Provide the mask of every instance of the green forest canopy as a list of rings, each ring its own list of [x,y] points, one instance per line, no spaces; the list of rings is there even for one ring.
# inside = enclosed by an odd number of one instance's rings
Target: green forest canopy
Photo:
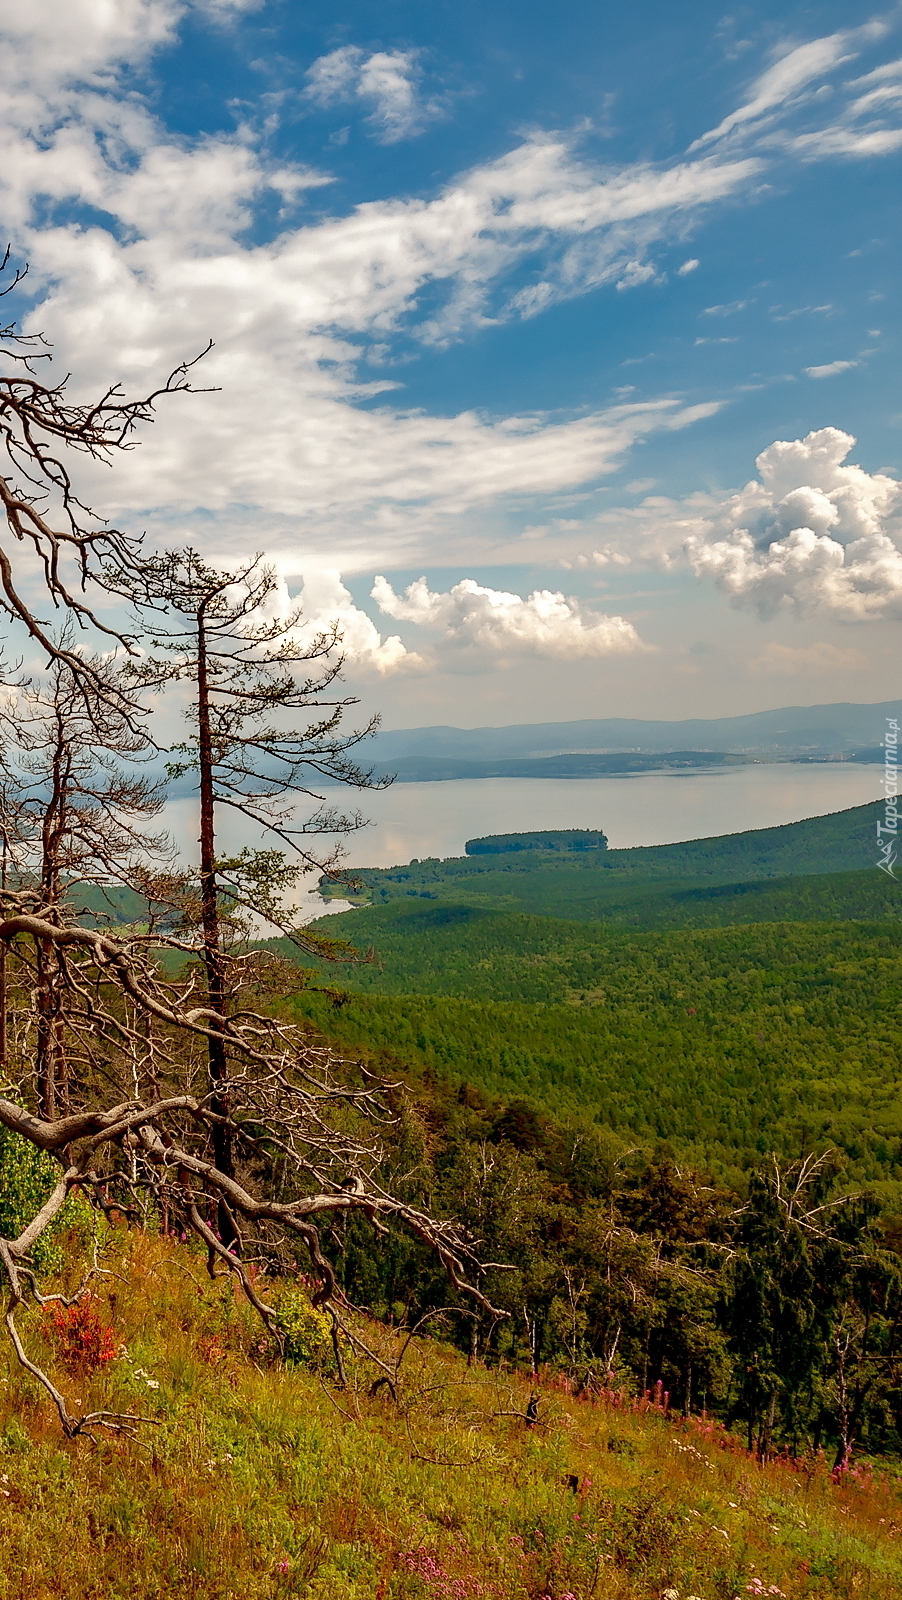
[[[833,1144],[844,1154],[852,1180],[878,1185],[888,1204],[902,1209],[902,932],[900,886],[874,865],[878,803],[782,827],[666,846],[614,851],[526,850],[425,862],[362,875],[374,900],[369,907],[328,919],[328,930],[375,952],[376,959],[346,969],[341,980],[354,998],[338,1013],[310,994],[296,1004],[342,1044],[509,1099],[522,1096],[554,1117],[586,1115],[625,1138],[667,1142],[680,1154],[734,1184],[771,1149],[788,1158]]]
[[[877,883],[883,875],[876,872],[876,829],[882,803],[875,803],[779,827],[667,845],[618,849],[526,848],[530,839],[539,841],[552,837],[549,833],[511,835],[521,846],[504,852],[481,852],[480,845],[497,843],[499,836],[468,841],[468,856],[417,861],[387,869],[363,869],[354,873],[361,899],[378,903],[415,894],[591,921],[615,913],[618,906],[653,887],[667,885],[687,889],[805,876],[868,871]],[[557,835],[562,843],[578,835],[568,830]],[[331,889],[337,896],[348,891],[336,883]]]

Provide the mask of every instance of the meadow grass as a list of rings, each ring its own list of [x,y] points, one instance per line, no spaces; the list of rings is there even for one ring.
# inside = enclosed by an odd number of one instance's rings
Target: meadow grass
[[[47,1315],[29,1313],[28,1338],[81,1409],[132,1410],[147,1416],[139,1443],[116,1437],[66,1441],[52,1412],[5,1348],[0,1355],[0,1600],[169,1600],[258,1600],[291,1596],[314,1600],[668,1600],[745,1600],[757,1594],[792,1600],[887,1600],[902,1595],[902,1507],[896,1474],[863,1464],[836,1482],[823,1462],[757,1464],[717,1425],[619,1394],[576,1399],[563,1379],[471,1366],[434,1339],[411,1341],[394,1398],[386,1385],[371,1395],[372,1371],[351,1364],[346,1390],[314,1365],[286,1366],[273,1354],[256,1320],[228,1282],[210,1283],[194,1247],[145,1233],[119,1230],[109,1238],[91,1305],[114,1332],[117,1355],[89,1372],[61,1364],[62,1346]],[[386,1357],[399,1352],[401,1333],[370,1322],[366,1335]],[[538,1425],[530,1427],[522,1416],[533,1389],[539,1394]]]

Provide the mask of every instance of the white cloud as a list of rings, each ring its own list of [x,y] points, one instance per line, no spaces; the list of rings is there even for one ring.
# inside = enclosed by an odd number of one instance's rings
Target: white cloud
[[[194,7],[199,10],[206,13],[215,21],[224,23],[233,20],[235,16],[261,9],[267,0],[193,0]]]
[[[668,164],[596,168],[563,135],[536,133],[497,158],[464,171],[431,196],[368,201],[345,214],[307,220],[293,213],[311,188],[328,195],[329,174],[270,161],[252,132],[188,141],[163,129],[130,75],[172,40],[189,7],[180,0],[70,0],[32,0],[28,7],[0,0],[0,210],[19,257],[28,257],[37,304],[29,326],[47,328],[76,392],[90,393],[115,370],[132,389],[145,388],[212,334],[217,345],[198,378],[220,392],[164,405],[155,428],[112,476],[85,463],[85,493],[130,526],[147,524],[160,542],[211,537],[222,554],[263,544],[299,573],[325,548],[343,571],[420,561],[440,534],[447,557],[485,549],[496,507],[576,490],[616,468],[641,438],[711,416],[716,402],[687,407],[670,398],[579,415],[439,416],[399,405],[386,366],[364,368],[367,350],[389,357],[400,334],[435,346],[604,284],[625,289],[655,277],[654,253],[684,238],[707,208],[746,194],[771,157],[713,153]],[[415,52],[363,52],[352,45],[321,59],[314,70],[322,96],[349,95],[377,119],[380,138],[394,137],[411,110],[410,90],[424,115]],[[275,194],[283,207],[282,231],[262,245],[249,243],[257,209]],[[538,521],[550,514],[541,504],[527,513]]]
[[[867,85],[879,84],[894,78],[902,78],[902,57],[892,62],[884,63],[864,76],[851,81],[849,87],[856,88],[862,88]]]
[[[691,148],[695,149],[723,138],[745,126],[758,121],[768,113],[784,105],[815,78],[853,58],[848,49],[852,34],[848,32],[840,32],[805,43],[786,52],[751,85],[749,100],[729,114],[714,128],[699,138]]]
[[[805,159],[823,158],[833,156],[864,157],[889,155],[902,147],[902,129],[874,128],[863,130],[848,126],[840,125],[795,137],[791,142],[793,152]]]
[[[538,590],[525,597],[480,585],[472,579],[464,579],[446,592],[430,592],[425,577],[408,586],[402,599],[384,577],[377,577],[372,592],[382,612],[396,620],[411,622],[441,634],[450,644],[496,655],[513,653],[574,660],[642,649],[642,643],[632,624],[622,617],[598,614],[559,592]]]
[[[888,23],[878,18],[857,28],[814,39],[787,49],[749,86],[748,99],[690,146],[690,153],[709,147],[757,146],[759,150],[784,151],[804,161],[846,157],[860,159],[887,155],[902,147],[902,131],[898,114],[902,108],[902,94],[894,81],[899,75],[898,63],[883,64],[868,74],[842,84],[823,81],[888,32]]]
[[[821,365],[809,366],[804,369],[807,375],[813,379],[821,379],[835,375],[858,366],[858,362],[854,360],[837,360]]]
[[[305,93],[312,102],[323,107],[360,101],[373,108],[367,120],[380,142],[390,144],[422,132],[429,121],[443,113],[435,100],[425,101],[420,97],[420,51],[380,51],[368,55],[358,46],[344,46],[318,59],[307,72],[308,87]]]
[[[864,93],[852,96],[841,108],[833,123],[822,129],[796,135],[789,141],[792,151],[804,159],[844,156],[859,157],[890,154],[902,146],[902,127],[886,126],[887,118],[902,110],[902,83],[892,80],[902,78],[902,62],[885,63],[868,74],[845,85],[846,90],[865,89]]]
[[[621,275],[616,282],[617,291],[623,291],[637,287],[655,277],[655,269],[651,264],[637,260],[632,260],[626,263]]]
[[[756,303],[754,299],[744,299],[724,304],[719,304],[704,308],[702,315],[725,317],[736,314]]]
[[[81,83],[105,86],[114,82],[117,69],[121,64],[140,65],[155,49],[171,41],[187,7],[182,0],[68,0],[61,6],[54,0],[33,0],[26,6],[15,0],[0,0],[0,32],[5,42],[0,54],[0,83],[9,94],[23,93],[40,86],[50,91],[64,83]]]
[[[829,426],[794,441],[776,441],[757,457],[758,475],[740,490],[722,497],[702,490],[678,500],[662,495],[648,495],[639,506],[615,506],[584,521],[578,533],[558,542],[557,559],[564,568],[599,569],[653,567],[674,570],[688,562],[699,577],[709,578],[738,607],[757,609],[764,617],[786,610],[856,621],[902,616],[902,486],[886,473],[869,473],[846,460],[856,440],[849,434]]]
[[[41,97],[40,112],[19,107],[24,125],[1,126],[0,197],[44,298],[30,325],[45,326],[85,389],[108,378],[111,350],[125,383],[141,387],[214,333],[217,346],[202,375],[219,393],[162,408],[156,429],[111,480],[87,466],[87,487],[112,514],[181,518],[198,506],[216,514],[224,543],[246,541],[249,511],[267,548],[297,548],[300,568],[311,546],[337,538],[336,559],[363,564],[419,549],[439,518],[506,496],[555,493],[612,470],[635,441],[655,428],[685,426],[717,407],[686,408],[669,401],[566,419],[529,416],[492,419],[467,412],[447,419],[386,406],[359,407],[394,385],[359,381],[361,347],[385,344],[400,329],[435,343],[489,318],[516,314],[504,297],[505,278],[542,240],[557,297],[581,292],[587,282],[614,281],[636,263],[636,243],[738,186],[747,168],[706,160],[668,174],[642,168],[611,175],[593,172],[561,138],[533,139],[498,160],[464,174],[433,199],[364,204],[348,215],[284,229],[272,244],[254,248],[241,237],[267,189],[290,202],[325,175],[270,165],[248,139],[211,139],[191,145],[170,140],[135,99],[90,94],[48,128],[50,97]],[[84,202],[114,218],[120,229],[43,221],[48,203]],[[419,313],[419,294],[445,289],[445,310]]]
[[[902,617],[902,553],[897,542],[901,486],[884,474],[871,474],[845,461],[856,440],[836,428],[824,428],[800,440],[775,442],[756,459],[760,476],[717,508],[703,529],[694,530],[685,541],[686,552],[698,575],[710,577],[737,604],[755,606],[764,616],[792,606],[798,613],[823,613],[858,621],[885,616]]]
[[[422,666],[422,658],[415,653],[408,651],[398,635],[383,638],[369,616],[355,605],[337,570],[321,570],[306,575],[300,597],[303,610],[303,635],[308,638],[338,622],[342,636],[342,651],[346,660],[357,669],[370,669],[382,675],[394,672],[400,668]]]
[[[700,261],[695,258],[690,258],[683,262],[681,266],[677,269],[679,275],[684,276],[689,274],[696,270],[700,265]]]

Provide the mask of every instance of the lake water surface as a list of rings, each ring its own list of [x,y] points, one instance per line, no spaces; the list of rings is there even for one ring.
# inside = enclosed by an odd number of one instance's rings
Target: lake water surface
[[[660,844],[779,825],[856,806],[882,797],[881,766],[831,763],[813,765],[784,763],[734,767],[712,772],[658,773],[576,779],[482,779],[396,784],[384,792],[348,796],[370,820],[369,826],[348,838],[348,864],[361,867],[392,866],[415,858],[462,856],[466,840],[486,834],[544,829],[600,828],[607,834],[612,848]],[[195,853],[196,801],[176,800],[167,807],[167,821],[186,856]],[[264,844],[243,832],[223,829],[225,849]],[[308,896],[310,914],[322,915],[323,904],[314,892]],[[345,902],[331,901],[329,911],[345,909]]]
[[[577,779],[481,779],[395,785],[385,792],[361,796],[361,810],[371,818],[371,826],[349,840],[349,860],[357,866],[388,866],[419,858],[462,855],[466,839],[487,834],[551,828],[600,828],[607,834],[612,848],[660,844],[783,824],[864,804],[881,796],[881,767],[838,763],[795,765],[790,763],[727,768],[716,772],[645,774]]]

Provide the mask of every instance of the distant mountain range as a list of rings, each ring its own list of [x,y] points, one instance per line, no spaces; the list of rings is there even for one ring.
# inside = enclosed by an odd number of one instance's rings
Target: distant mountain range
[[[652,765],[708,766],[730,757],[771,760],[881,759],[880,746],[889,718],[902,719],[902,699],[870,705],[849,703],[787,707],[735,717],[674,721],[609,718],[467,729],[445,726],[380,731],[367,750],[378,772],[394,771],[401,781],[430,781],[468,777],[509,776],[571,776],[644,769]],[[598,760],[598,758],[660,756],[659,762]],[[591,757],[597,761],[562,764],[560,757]]]
[[[398,782],[427,782],[479,778],[581,778],[667,770],[697,770],[744,764],[756,758],[724,752],[681,750],[664,752],[574,753],[526,758],[463,759],[454,757],[425,755],[403,756],[376,764],[378,773],[392,773]]]

